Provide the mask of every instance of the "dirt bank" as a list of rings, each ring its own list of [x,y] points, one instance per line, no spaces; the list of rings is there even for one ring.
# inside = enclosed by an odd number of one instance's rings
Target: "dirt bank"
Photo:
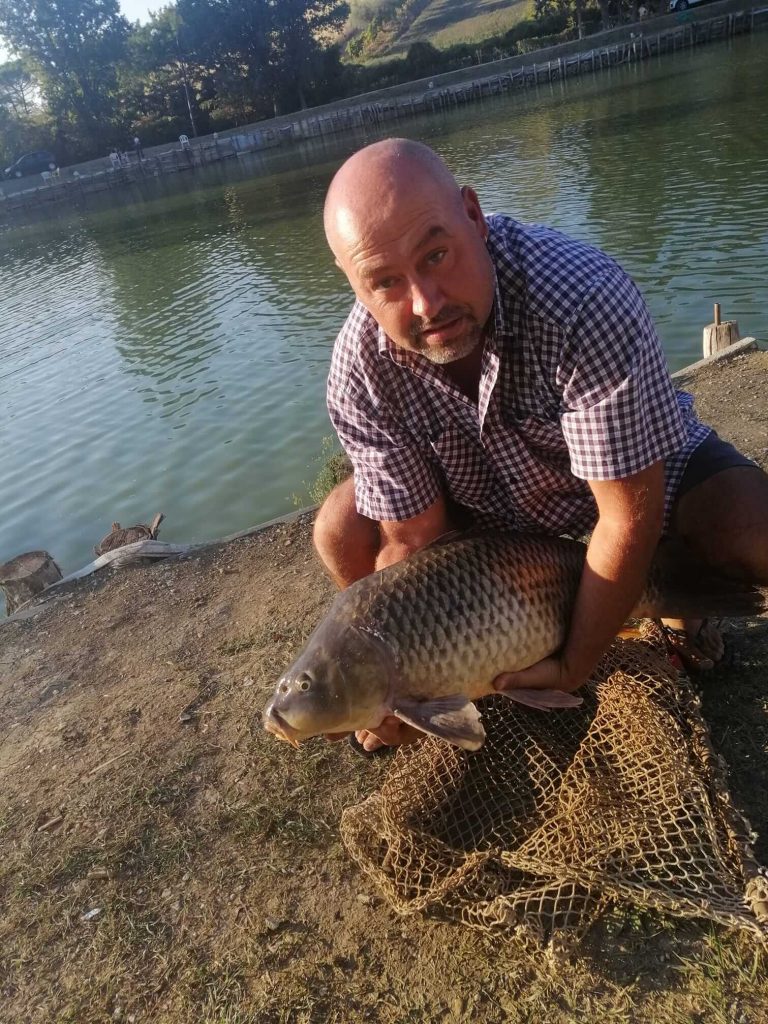
[[[0,626],[0,1021],[61,1022],[149,1021],[237,1024],[248,1022],[597,1021],[768,1021],[765,959],[745,939],[693,924],[616,916],[566,963],[445,924],[395,917],[358,876],[338,841],[339,814],[375,787],[387,763],[362,761],[347,748],[316,741],[295,751],[261,732],[256,718],[278,673],[311,630],[332,594],[311,553],[308,517],[165,563],[104,573],[75,585],[31,617]],[[758,832],[757,855],[768,861],[768,720],[764,695],[768,660],[768,626],[753,622],[735,628],[735,657],[703,684],[705,705],[715,741],[730,763],[733,793]],[[698,371],[692,383],[701,415],[763,465],[768,467],[768,353],[758,352]]]

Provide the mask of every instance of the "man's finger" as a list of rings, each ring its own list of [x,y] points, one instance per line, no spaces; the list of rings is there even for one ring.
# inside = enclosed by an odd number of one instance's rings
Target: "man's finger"
[[[355,734],[358,741],[366,752],[371,753],[389,744],[370,731],[366,730]]]
[[[412,743],[424,734],[417,729],[393,717],[384,720],[382,725],[373,730],[374,735],[386,745],[404,745]]]

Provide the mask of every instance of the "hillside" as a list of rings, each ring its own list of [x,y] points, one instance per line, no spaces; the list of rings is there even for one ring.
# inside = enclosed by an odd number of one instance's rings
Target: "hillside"
[[[390,16],[385,16],[382,8],[363,33],[366,39],[361,59],[379,59],[405,56],[409,47],[416,42],[427,42],[441,50],[456,44],[480,42],[507,31],[520,21],[533,15],[533,0],[412,0],[398,6]]]

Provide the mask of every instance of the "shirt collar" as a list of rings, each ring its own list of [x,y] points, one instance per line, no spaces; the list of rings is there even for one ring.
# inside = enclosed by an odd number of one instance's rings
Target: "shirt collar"
[[[511,323],[506,304],[501,293],[499,278],[500,266],[503,262],[505,271],[507,271],[511,255],[504,243],[504,239],[495,224],[496,217],[490,216],[487,221],[489,228],[489,234],[486,244],[493,263],[495,281],[494,292],[494,301],[492,312],[493,336],[494,340],[512,336],[514,332]]]

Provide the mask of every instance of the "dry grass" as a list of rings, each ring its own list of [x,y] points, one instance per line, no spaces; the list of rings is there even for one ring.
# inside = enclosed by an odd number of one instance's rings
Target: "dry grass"
[[[454,44],[480,42],[507,31],[524,18],[532,16],[533,10],[532,0],[515,0],[511,3],[500,0],[479,0],[475,3],[470,3],[465,0],[429,0],[417,16],[397,38],[390,41],[386,48],[376,54],[380,57],[391,57],[404,55],[411,44],[417,41],[428,41],[439,49],[444,49]]]
[[[363,798],[382,777],[387,762],[363,762],[346,747],[314,741],[297,752],[264,734],[253,719],[270,679],[300,645],[323,600],[316,596],[306,622],[291,606],[247,616],[236,607],[213,648],[219,679],[192,722],[179,724],[191,665],[203,656],[187,649],[178,691],[127,693],[117,715],[118,693],[90,704],[75,682],[63,697],[79,722],[81,739],[52,738],[67,709],[49,702],[35,708],[31,688],[3,721],[25,731],[24,754],[8,764],[0,810],[0,951],[3,1021],[78,1024],[149,1020],[163,1024],[374,1021],[378,1022],[507,1021],[526,1024],[757,1022],[768,1019],[764,953],[737,935],[616,908],[576,951],[558,955],[435,922],[396,918],[355,872],[341,847],[337,828],[342,808]],[[746,633],[739,670],[745,693],[756,693],[764,672],[759,656],[768,638],[759,626]],[[80,606],[80,617],[116,611],[118,578]],[[721,709],[718,730],[741,751],[743,708]],[[165,637],[179,659],[178,643],[162,610],[155,610],[152,635]],[[140,660],[154,657],[146,634],[133,637],[134,670],[140,678]],[[151,569],[135,573],[135,585],[146,598]],[[177,600],[185,592],[179,566],[172,581]],[[758,821],[768,821],[763,798],[751,808]],[[46,832],[37,830],[62,811],[64,821]],[[296,540],[289,556],[301,568],[302,547]],[[132,733],[126,734],[124,707],[134,711]],[[197,677],[209,678],[211,666],[196,664]],[[280,548],[267,577],[286,559]],[[103,670],[84,685],[103,686]],[[142,722],[153,708],[156,716],[143,733]]]

